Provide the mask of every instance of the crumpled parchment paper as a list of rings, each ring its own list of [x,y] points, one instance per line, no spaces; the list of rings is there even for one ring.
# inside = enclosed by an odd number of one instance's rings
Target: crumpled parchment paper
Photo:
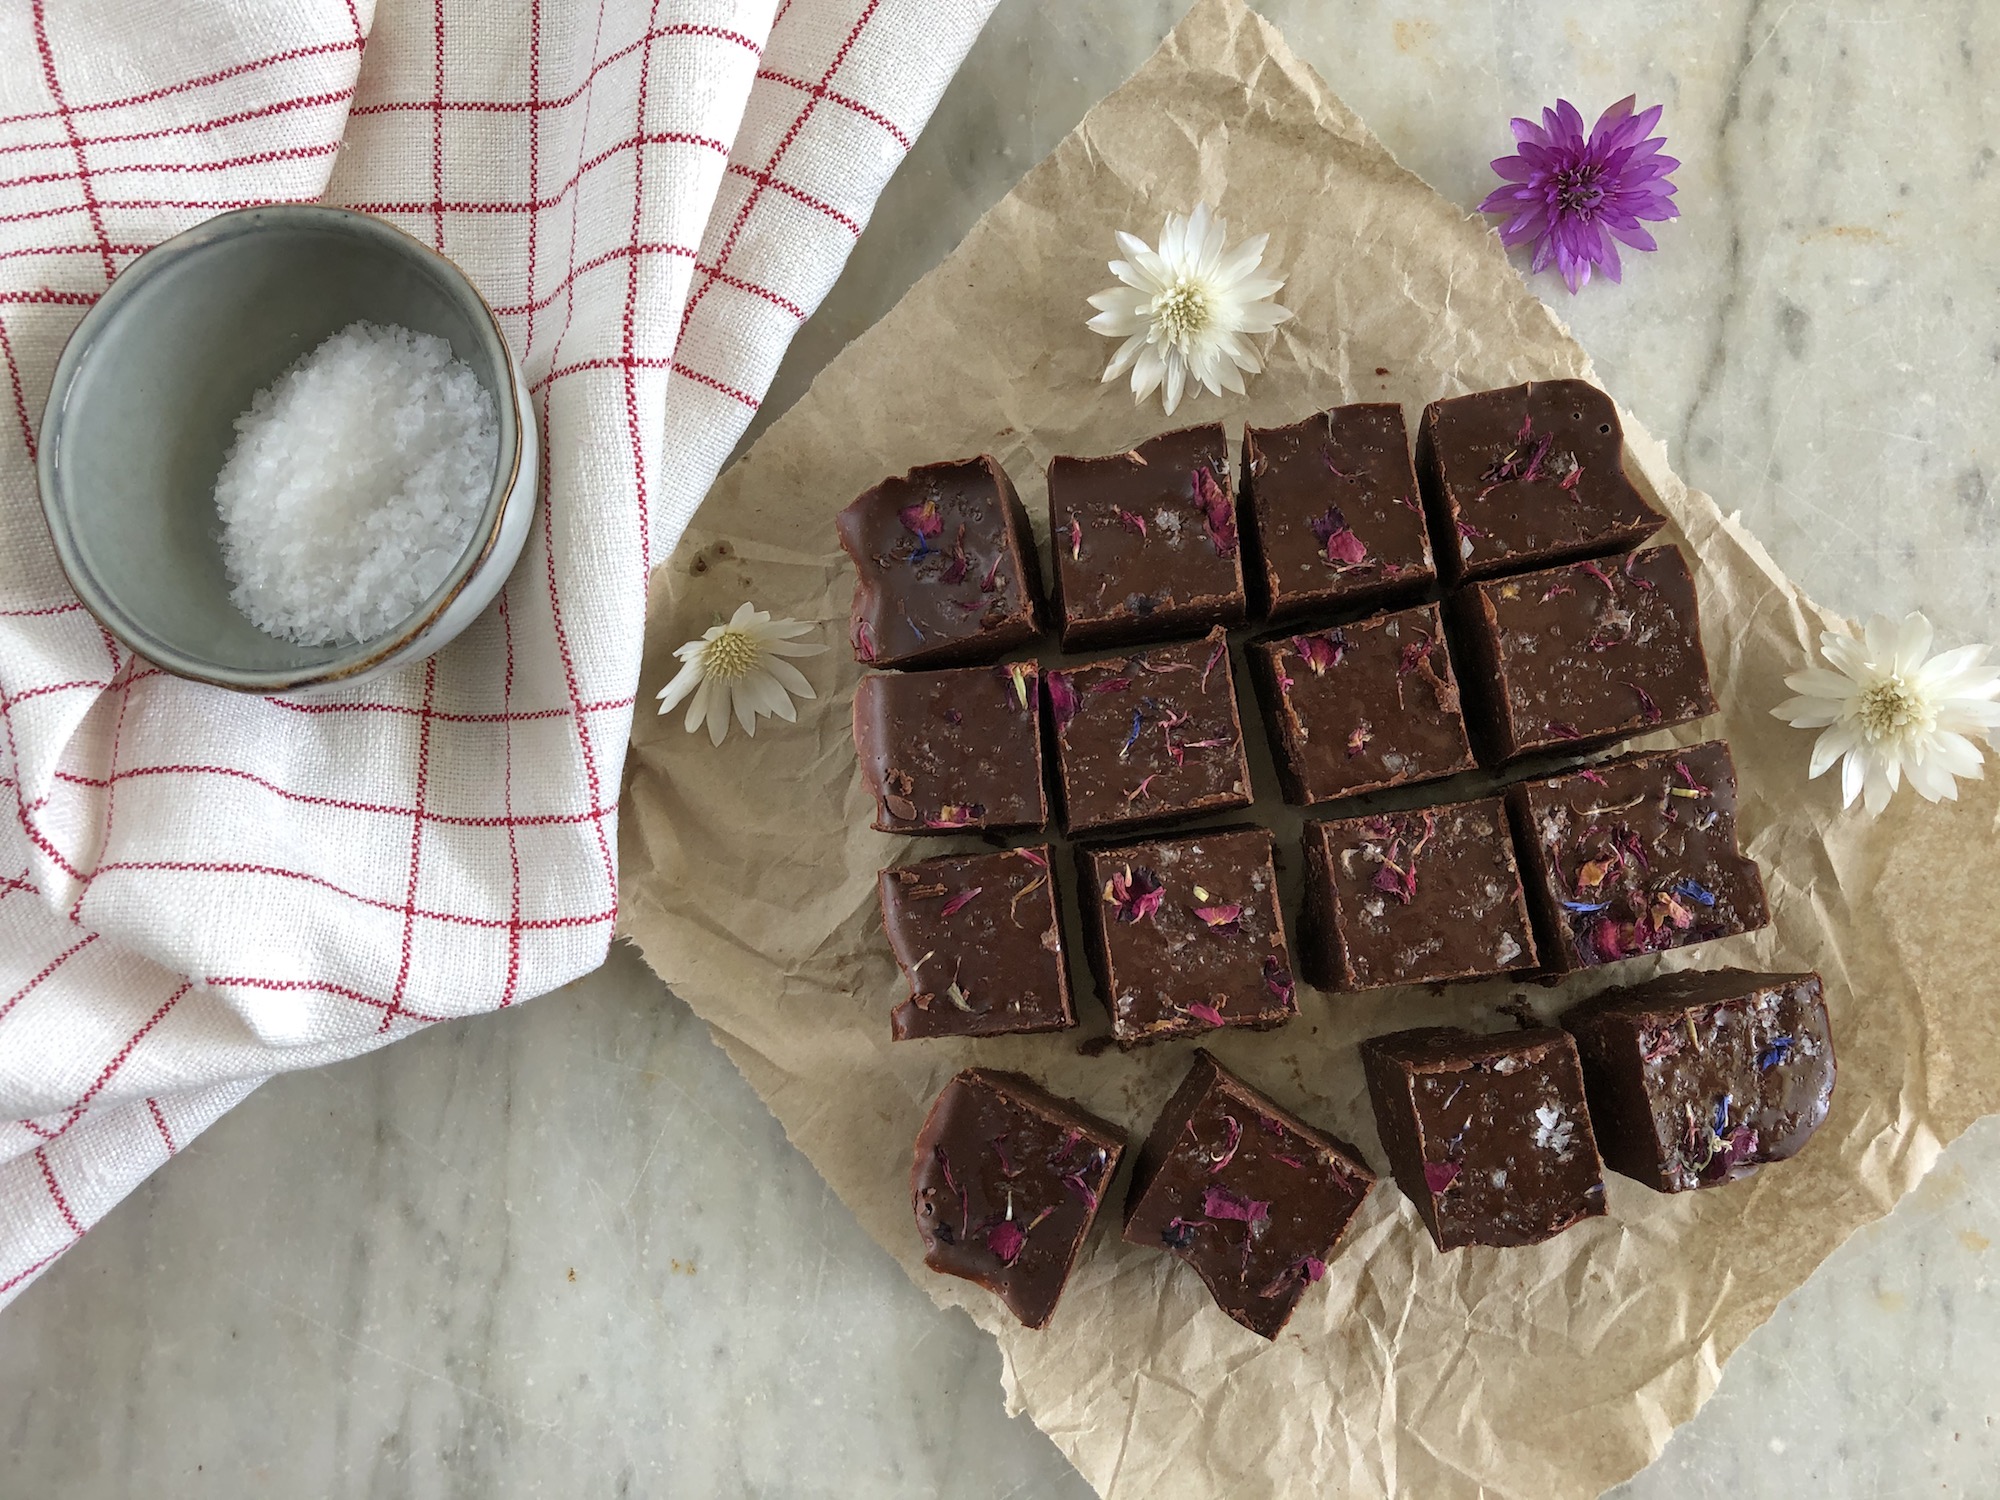
[[[672,717],[638,716],[622,819],[623,925],[655,969],[694,1008],[862,1224],[940,1304],[962,1306],[1001,1343],[1007,1390],[1105,1496],[1315,1495],[1590,1497],[1644,1465],[1713,1389],[1726,1357],[1854,1229],[1886,1213],[1973,1118],[2000,1107],[2000,1019],[1982,969],[1999,948],[2000,786],[1975,782],[1956,806],[1902,799],[1876,823],[1840,813],[1833,779],[1805,781],[1809,738],[1768,716],[1830,617],[1801,595],[1743,528],[1671,473],[1662,447],[1627,418],[1627,466],[1696,561],[1721,716],[1670,737],[1732,741],[1748,849],[1764,866],[1776,919],[1770,930],[1619,970],[1634,981],[1660,963],[1818,969],[1826,978],[1841,1071],[1831,1119],[1800,1159],[1727,1188],[1669,1197],[1609,1176],[1609,1213],[1532,1250],[1435,1252],[1411,1207],[1385,1179],[1280,1340],[1267,1345],[1217,1312],[1191,1270],[1116,1238],[1119,1186],[1050,1326],[1027,1333],[985,1292],[924,1270],[907,1194],[910,1147],[930,1098],[955,1070],[973,1063],[1022,1069],[1128,1128],[1136,1144],[1187,1065],[1187,1044],[1085,1057],[1078,1043],[1107,1029],[1079,961],[1081,1031],[1060,1036],[891,1044],[888,1012],[905,991],[878,926],[876,869],[949,847],[872,833],[848,731],[856,668],[844,643],[852,574],[834,543],[834,511],[885,473],[987,450],[1000,457],[1035,514],[1052,454],[1114,452],[1170,424],[1098,377],[1110,346],[1081,327],[1119,226],[1152,235],[1164,213],[1207,198],[1242,233],[1267,229],[1292,309],[1247,400],[1197,399],[1173,420],[1274,424],[1341,401],[1397,400],[1413,421],[1427,400],[1532,378],[1592,375],[1589,359],[1511,268],[1491,232],[1406,172],[1269,26],[1234,0],[1203,0],[1135,77],[1106,99],[722,478],[652,589],[642,704],[675,669],[670,650],[742,601],[823,624],[832,651],[805,664],[821,696],[719,751]],[[1250,1081],[1382,1160],[1355,1053],[1361,1036],[1423,1023],[1513,1024],[1495,1009],[1518,990],[1493,985],[1337,999],[1301,989],[1302,1016],[1278,1033],[1218,1037],[1212,1049]],[[1297,815],[1280,807],[1253,713],[1246,712],[1261,818],[1291,847],[1287,918],[1296,920]],[[1614,975],[1527,994],[1544,1016]]]

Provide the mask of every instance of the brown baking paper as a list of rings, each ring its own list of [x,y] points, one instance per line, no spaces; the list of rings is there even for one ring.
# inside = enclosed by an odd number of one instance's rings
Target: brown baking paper
[[[1024,1332],[987,1293],[924,1269],[908,1196],[911,1143],[930,1100],[953,1071],[974,1063],[1024,1070],[1142,1136],[1189,1060],[1187,1043],[1085,1057],[1078,1043],[1107,1029],[1079,962],[1081,1030],[1063,1036],[891,1044],[888,1012],[905,991],[878,925],[877,868],[949,847],[872,833],[848,729],[857,668],[844,645],[853,574],[834,544],[833,512],[874,480],[920,463],[988,451],[1000,457],[1035,514],[1052,454],[1113,452],[1172,424],[1097,377],[1111,346],[1082,328],[1119,226],[1145,233],[1204,197],[1242,234],[1267,229],[1296,319],[1281,330],[1247,400],[1197,399],[1174,420],[1278,423],[1342,401],[1398,400],[1410,418],[1436,397],[1543,377],[1591,375],[1590,361],[1512,269],[1491,232],[1402,168],[1269,27],[1235,0],[1203,0],[1139,73],[1102,103],[720,480],[676,553],[654,578],[642,702],[672,673],[671,650],[743,601],[820,623],[832,650],[806,664],[820,697],[718,750],[672,717],[639,716],[621,827],[624,929],[718,1039],[863,1225],[940,1304],[962,1306],[1000,1341],[1009,1404],[1029,1412],[1105,1496],[1317,1495],[1588,1497],[1642,1467],[1713,1389],[1726,1357],[1852,1230],[1886,1213],[1973,1118],[2000,1107],[2000,1040],[1977,961],[1997,951],[1991,894],[2000,884],[1994,781],[1943,807],[1903,797],[1876,823],[1840,812],[1833,778],[1805,781],[1810,738],[1769,717],[1821,628],[1841,626],[1789,584],[1756,541],[1668,469],[1663,448],[1627,417],[1628,467],[1698,562],[1704,625],[1723,713],[1680,739],[1727,735],[1742,777],[1742,827],[1770,885],[1774,926],[1691,954],[1618,966],[1621,981],[1684,962],[1818,970],[1826,977],[1841,1071],[1831,1119],[1799,1159],[1727,1188],[1668,1197],[1612,1175],[1608,1214],[1535,1249],[1436,1252],[1404,1197],[1385,1179],[1282,1337],[1267,1344],[1218,1313],[1190,1269],[1117,1239],[1119,1187],[1050,1326]],[[1217,1036],[1212,1050],[1287,1106],[1357,1143],[1383,1167],[1354,1044],[1368,1034],[1441,1021],[1504,1028],[1505,985],[1332,998],[1301,989],[1301,1017],[1277,1033]],[[1296,917],[1297,815],[1279,807],[1254,713],[1246,712],[1259,808],[1289,854],[1288,913]],[[1593,985],[1529,993],[1545,1016]]]

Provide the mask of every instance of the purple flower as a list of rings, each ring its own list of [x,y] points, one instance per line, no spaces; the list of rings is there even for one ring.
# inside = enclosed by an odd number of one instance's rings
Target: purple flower
[[[1482,213],[1511,215],[1500,231],[1507,247],[1534,242],[1533,273],[1555,264],[1573,294],[1589,281],[1593,265],[1614,282],[1621,278],[1617,241],[1646,252],[1658,247],[1640,220],[1664,221],[1678,217],[1670,175],[1681,163],[1661,153],[1665,137],[1647,137],[1662,115],[1661,105],[1634,114],[1635,97],[1629,96],[1607,109],[1586,138],[1582,115],[1566,99],[1543,111],[1542,125],[1519,117],[1511,122],[1519,153],[1491,163],[1505,183],[1481,203]]]

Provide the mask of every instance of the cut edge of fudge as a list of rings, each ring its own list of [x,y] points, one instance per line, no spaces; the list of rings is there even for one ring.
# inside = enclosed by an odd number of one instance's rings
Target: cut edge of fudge
[[[1260,1337],[1274,1340],[1292,1316],[1307,1287],[1321,1276],[1378,1179],[1358,1148],[1337,1135],[1312,1125],[1232,1072],[1203,1047],[1194,1049],[1190,1069],[1161,1110],[1137,1154],[1124,1205],[1121,1236],[1129,1243],[1173,1255],[1200,1276],[1218,1309]],[[1353,1188],[1353,1199],[1327,1241],[1302,1252],[1303,1274],[1281,1288],[1291,1294],[1280,1303],[1278,1291],[1259,1299],[1272,1304],[1268,1318],[1252,1319],[1249,1308],[1238,1310],[1226,1304],[1203,1267],[1156,1239],[1133,1236],[1132,1226],[1195,1112],[1213,1093],[1222,1095],[1258,1119],[1258,1129],[1269,1131],[1265,1119],[1322,1151],[1335,1174]],[[1238,1193],[1218,1207],[1224,1215],[1240,1208]],[[1210,1169],[1211,1176],[1225,1169],[1226,1158]],[[1244,1135],[1253,1127],[1242,1121]],[[1308,1262],[1318,1262],[1317,1273]]]
[[[848,504],[836,517],[837,537],[856,571],[856,587],[850,609],[850,644],[855,660],[864,665],[893,670],[984,664],[1037,641],[1049,624],[1049,613],[1031,521],[1008,474],[992,454],[918,465],[900,476],[885,477]],[[871,625],[872,603],[886,591],[859,531],[870,504],[892,484],[917,488],[931,472],[968,469],[983,466],[992,480],[1000,513],[1000,531],[1017,580],[1018,604],[993,625],[900,652],[883,652]],[[1000,557],[988,568],[998,570]]]
[[[913,1147],[911,1174],[912,1211],[925,1244],[925,1262],[932,1271],[970,1281],[995,1294],[1025,1328],[1041,1329],[1053,1314],[1094,1229],[1129,1143],[1123,1130],[1074,1101],[1054,1093],[1024,1073],[973,1066],[953,1075],[932,1101]],[[948,1157],[942,1152],[946,1102],[959,1090],[979,1090],[998,1098],[1008,1110],[1034,1114],[1063,1131],[1070,1141],[1061,1158],[1043,1163],[1050,1168],[1067,1159],[1077,1143],[1087,1143],[1104,1157],[1093,1169],[1076,1168],[1058,1179],[1083,1210],[1051,1286],[1017,1287],[1006,1273],[1016,1263],[1035,1227],[1012,1239],[1012,1256],[1004,1261],[989,1232],[986,1254],[994,1260],[992,1269],[940,1265],[937,1245],[923,1227],[927,1170],[934,1164],[943,1167]],[[965,1190],[948,1169],[940,1172],[938,1193]],[[1018,1177],[1026,1167],[1008,1173],[1003,1166],[1002,1177]]]

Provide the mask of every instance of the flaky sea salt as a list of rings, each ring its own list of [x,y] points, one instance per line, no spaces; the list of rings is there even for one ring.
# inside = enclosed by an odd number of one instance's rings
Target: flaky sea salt
[[[258,394],[234,424],[237,435],[214,486],[232,602],[261,630],[305,645],[370,640],[400,625],[439,587],[464,552],[494,482],[500,433],[492,397],[442,337],[358,321],[329,338]]]

